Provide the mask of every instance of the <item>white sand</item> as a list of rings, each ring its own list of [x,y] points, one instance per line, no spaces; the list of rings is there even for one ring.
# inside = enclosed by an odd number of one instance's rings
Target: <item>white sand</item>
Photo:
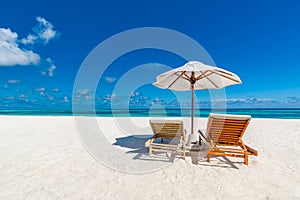
[[[164,154],[149,157],[140,144],[132,147],[122,142],[117,145],[111,145],[117,155],[112,152],[109,156],[112,162],[103,164],[90,155],[83,146],[77,132],[73,117],[38,117],[0,116],[1,129],[0,134],[0,199],[123,199],[274,199],[300,199],[300,153],[299,149],[300,143],[300,120],[256,119],[252,120],[244,138],[246,144],[258,150],[260,156],[249,156],[249,166],[245,166],[242,159],[229,157],[225,159],[221,157],[214,157],[209,164],[200,152],[199,159],[194,156],[184,160],[177,158],[171,160]],[[97,118],[98,123],[104,132],[108,142],[115,143],[117,138],[125,137],[129,143],[140,140],[130,140],[128,133],[139,134],[140,129],[130,125],[127,130],[119,130],[123,125],[116,127],[115,122],[112,118]],[[148,118],[133,118],[133,123],[139,126],[145,135],[152,133],[148,126]],[[154,163],[167,163],[166,167],[149,172],[148,168],[141,169],[146,162],[150,167]],[[197,126],[204,127],[207,119],[198,119]],[[125,123],[129,118],[116,119],[120,124]],[[112,167],[125,169],[126,173],[110,168]],[[184,119],[186,128],[189,129],[189,119]],[[120,160],[121,166],[115,166],[116,160]],[[139,174],[128,173],[140,169]],[[124,162],[128,162],[128,166]]]

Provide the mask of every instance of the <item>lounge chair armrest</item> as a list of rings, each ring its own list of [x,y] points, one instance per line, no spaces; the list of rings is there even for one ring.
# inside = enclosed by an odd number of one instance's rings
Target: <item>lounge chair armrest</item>
[[[150,147],[151,141],[151,139],[148,139],[145,143],[145,147]]]
[[[245,146],[247,150],[250,154],[251,155],[258,156],[258,151],[246,145]]]
[[[153,140],[157,139],[156,135],[155,135],[149,139],[145,142],[145,147],[150,147],[150,145],[155,141]]]
[[[203,132],[199,129],[198,132],[200,137],[204,139],[205,141],[209,143],[208,139],[205,137]]]

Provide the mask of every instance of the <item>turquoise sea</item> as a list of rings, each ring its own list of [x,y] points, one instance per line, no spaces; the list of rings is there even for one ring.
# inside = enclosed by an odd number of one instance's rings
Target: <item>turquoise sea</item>
[[[235,109],[219,110],[203,109],[195,111],[195,117],[208,117],[209,113],[213,112],[214,113],[241,114],[244,115],[250,115],[254,118],[269,118],[292,119],[300,119],[300,109],[280,109]],[[129,109],[131,110],[119,109],[114,110],[108,109],[99,109],[95,111],[97,116],[110,117],[157,117],[165,117],[163,116],[172,117],[190,117],[191,113],[190,109],[153,109]],[[0,115],[14,115],[37,116],[73,116],[71,115],[93,116],[94,114],[87,112],[78,112],[75,114],[70,110],[0,110]]]

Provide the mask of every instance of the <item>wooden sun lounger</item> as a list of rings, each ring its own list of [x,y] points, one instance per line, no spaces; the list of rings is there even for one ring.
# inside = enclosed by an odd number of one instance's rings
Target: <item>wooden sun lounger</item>
[[[151,155],[153,151],[154,152],[168,152],[181,155],[184,160],[185,158],[185,149],[184,151],[185,143],[184,130],[183,126],[183,122],[179,120],[170,120],[166,121],[160,120],[150,120],[150,123],[154,136],[144,144],[149,147],[149,155]],[[167,144],[165,143],[158,143],[154,141],[159,138],[161,138],[161,140],[166,139],[171,140],[171,142]],[[179,142],[178,144],[174,144],[174,140]]]
[[[210,155],[239,157],[244,158],[244,163],[248,166],[248,155],[253,155],[257,156],[258,152],[254,149],[244,144],[242,138],[248,126],[252,116],[246,115],[230,115],[214,114],[210,114],[207,125],[206,134],[204,135],[199,129],[198,131],[200,134],[199,140],[201,140],[201,136],[205,140],[211,145],[212,149],[208,152],[207,157],[208,163],[210,160]]]

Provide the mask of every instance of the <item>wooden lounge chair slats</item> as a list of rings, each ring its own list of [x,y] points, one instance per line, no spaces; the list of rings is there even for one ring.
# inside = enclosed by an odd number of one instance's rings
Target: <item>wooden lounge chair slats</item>
[[[181,155],[184,160],[185,158],[185,149],[184,151],[185,143],[184,130],[183,126],[183,122],[179,120],[170,120],[166,121],[156,120],[150,120],[150,124],[154,135],[147,144],[148,147],[149,145],[149,153],[151,156],[152,152],[161,152],[172,153]],[[167,144],[163,143],[158,143],[154,141],[159,138],[171,140],[169,141],[171,142]]]
[[[201,137],[211,144],[212,148],[207,155],[207,160],[210,161],[210,155],[239,157],[244,158],[244,163],[248,166],[248,155],[253,155],[257,156],[258,152],[254,149],[244,144],[242,138],[248,126],[252,116],[244,115],[228,115],[214,114],[210,114],[207,125],[206,136],[199,130],[200,136],[199,140],[201,140]]]

